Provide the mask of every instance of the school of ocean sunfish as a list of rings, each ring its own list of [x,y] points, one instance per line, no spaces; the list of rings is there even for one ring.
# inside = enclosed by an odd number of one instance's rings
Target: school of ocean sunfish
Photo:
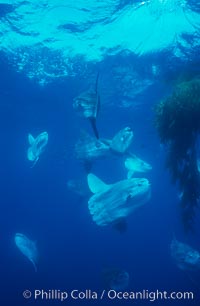
[[[91,88],[74,98],[73,105],[74,109],[83,117],[89,120],[94,133],[94,137],[83,131],[79,139],[75,146],[75,157],[84,164],[86,171],[85,185],[83,180],[68,180],[67,185],[68,189],[76,193],[81,197],[88,198],[88,210],[93,220],[97,225],[102,227],[110,225],[122,232],[126,230],[126,217],[133,213],[137,209],[149,201],[151,197],[151,184],[147,178],[141,178],[133,177],[137,173],[145,173],[152,170],[152,166],[131,152],[130,147],[134,137],[134,133],[130,127],[126,127],[118,131],[112,139],[101,138],[96,125],[96,121],[100,106],[100,96],[98,91],[98,87],[99,73],[96,79],[95,89]],[[114,156],[119,158],[127,171],[127,178],[113,182],[112,184],[105,184],[96,174],[91,173],[92,165],[96,160],[104,158],[110,158]],[[200,253],[188,245],[180,242],[173,237],[170,247],[171,256],[179,269],[192,271],[200,268]],[[34,167],[45,150],[48,143],[48,133],[44,131],[34,138],[30,133],[28,136],[29,147],[27,153],[28,160],[32,163],[31,167]],[[125,289],[129,283],[129,274],[124,270],[113,268],[109,268],[103,272],[104,282],[108,288],[119,290]],[[15,244],[21,252],[33,265],[35,271],[37,271],[38,255],[37,244],[21,233],[16,233],[15,238]]]

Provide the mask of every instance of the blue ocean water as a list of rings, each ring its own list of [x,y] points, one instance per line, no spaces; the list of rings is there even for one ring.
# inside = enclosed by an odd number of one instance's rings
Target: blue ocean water
[[[74,4],[70,1],[64,4],[60,1],[40,3],[36,1],[1,1],[0,6],[0,25],[2,40],[0,47],[0,122],[1,148],[0,152],[1,170],[0,180],[1,198],[0,230],[1,270],[0,305],[53,305],[66,304],[86,305],[90,304],[101,305],[151,304],[162,305],[200,305],[200,280],[199,271],[183,271],[177,267],[170,254],[170,246],[173,236],[200,251],[199,236],[199,210],[196,215],[194,233],[185,234],[180,217],[179,194],[178,187],[173,185],[165,165],[166,149],[160,142],[155,127],[155,105],[170,92],[178,81],[199,76],[200,70],[200,27],[199,4],[192,1],[158,0],[156,1],[87,1]],[[94,86],[97,73],[99,71],[99,85],[98,90],[101,100],[97,122],[100,138],[111,138],[121,129],[129,125],[135,134],[130,148],[133,153],[151,164],[153,170],[137,176],[147,178],[151,184],[151,198],[146,204],[127,217],[127,232],[121,233],[111,226],[100,227],[93,221],[88,209],[88,200],[91,195],[81,196],[66,186],[70,179],[80,180],[87,183],[87,175],[82,163],[76,159],[74,148],[83,130],[93,137],[93,132],[89,122],[84,118],[79,117],[73,107],[73,99],[87,89]],[[34,290],[57,290],[70,292],[75,289],[81,292],[91,290],[99,293],[106,289],[103,271],[110,268],[123,269],[129,273],[130,279],[128,287],[122,291],[158,291],[179,292],[190,291],[194,293],[194,300],[160,300],[154,301],[144,300],[108,299],[68,299],[64,301],[49,299],[34,299]],[[121,158],[111,157],[93,163],[92,172],[107,183],[113,183],[126,178],[126,172]],[[27,159],[28,141],[28,133],[36,136],[45,131],[49,132],[48,144],[35,166],[31,168],[31,162]],[[16,233],[22,233],[37,243],[39,256],[36,274],[31,263],[16,247],[14,239]],[[24,290],[30,290],[32,296],[29,300],[23,297]],[[148,28],[148,18],[152,28]],[[171,21],[180,20],[174,25]],[[145,17],[141,24],[141,16]]]

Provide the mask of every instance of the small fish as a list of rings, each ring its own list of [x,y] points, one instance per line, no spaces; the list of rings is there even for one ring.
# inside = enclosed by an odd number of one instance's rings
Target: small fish
[[[180,268],[181,270],[192,271],[199,270],[200,268],[200,253],[188,245],[183,243],[176,240],[176,238],[173,238],[173,239],[170,246],[171,251],[171,255],[175,262],[179,269]]]
[[[150,185],[148,180],[144,178],[135,178],[119,181],[113,184],[107,185],[97,177],[91,173],[87,177],[88,181],[88,185],[90,190],[94,195],[91,196],[88,202],[88,207],[93,220],[97,225],[102,226],[111,225],[116,223],[116,221],[125,218],[139,207],[145,204],[150,198]]]
[[[33,167],[34,167],[37,162],[38,161],[40,156],[43,152],[48,142],[48,133],[46,132],[44,132],[40,134],[35,138],[30,134],[28,135],[28,139],[30,147],[28,148],[27,155],[28,160],[33,162],[32,168]]]
[[[132,155],[126,158],[124,163],[125,167],[128,171],[127,176],[128,179],[132,177],[134,173],[144,173],[151,170],[152,168],[152,166],[143,160],[139,158],[135,155],[131,154]]]
[[[38,251],[37,249],[36,242],[34,242],[32,241],[23,234],[19,233],[16,233],[15,236],[15,243],[18,248],[29,260],[33,265],[34,267],[35,272],[37,272]]]
[[[98,72],[96,80],[95,89],[90,89],[80,94],[78,97],[74,98],[73,105],[74,109],[76,109],[79,113],[79,114],[88,119],[89,119],[90,122],[96,138],[99,139],[99,134],[96,125],[96,119],[99,112],[100,106],[100,96],[98,92],[98,86],[99,74]]]

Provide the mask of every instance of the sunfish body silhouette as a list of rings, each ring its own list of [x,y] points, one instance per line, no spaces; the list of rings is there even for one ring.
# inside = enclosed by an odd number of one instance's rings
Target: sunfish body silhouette
[[[96,119],[99,111],[100,105],[100,96],[98,92],[98,87],[99,73],[98,73],[96,78],[95,89],[90,89],[82,93],[74,99],[73,107],[84,117],[88,119],[90,121],[94,134],[97,139],[99,139],[99,133],[96,126]]]
[[[27,237],[23,234],[19,233],[16,233],[15,236],[15,243],[18,248],[21,252],[22,253],[26,256],[33,265],[34,267],[35,272],[37,272],[38,251],[37,248],[36,243],[33,241],[32,241]]]

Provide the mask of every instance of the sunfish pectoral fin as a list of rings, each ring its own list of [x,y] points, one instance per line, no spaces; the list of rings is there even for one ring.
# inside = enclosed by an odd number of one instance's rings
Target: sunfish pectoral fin
[[[37,272],[37,266],[34,260],[31,260],[32,263],[34,268],[35,272]]]
[[[127,179],[133,178],[132,177],[134,173],[134,171],[133,170],[129,170],[127,174]]]
[[[89,188],[92,193],[96,193],[104,191],[109,188],[107,187],[110,187],[101,180],[93,174],[91,172],[89,175],[88,173],[87,179]]]
[[[30,134],[29,133],[28,138],[29,144],[32,146],[33,145],[35,141],[34,137]]]
[[[34,161],[31,167],[32,169],[34,167],[39,159],[39,157],[37,157]]]

